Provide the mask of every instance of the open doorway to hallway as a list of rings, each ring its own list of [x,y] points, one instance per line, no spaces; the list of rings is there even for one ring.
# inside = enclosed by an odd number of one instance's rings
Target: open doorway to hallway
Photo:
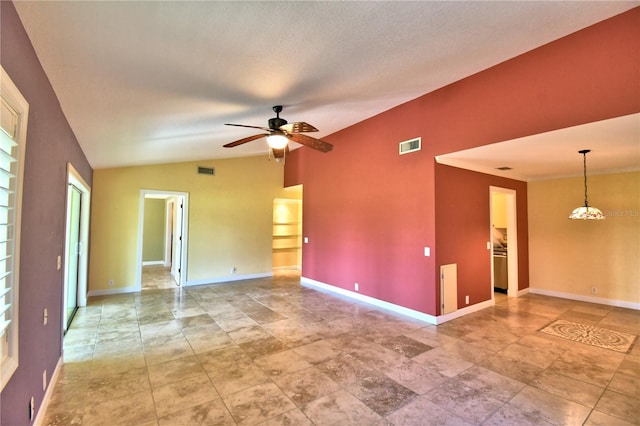
[[[137,282],[140,289],[169,288],[183,285],[186,280],[188,207],[188,193],[170,191],[148,190],[141,190],[140,199],[138,266]]]

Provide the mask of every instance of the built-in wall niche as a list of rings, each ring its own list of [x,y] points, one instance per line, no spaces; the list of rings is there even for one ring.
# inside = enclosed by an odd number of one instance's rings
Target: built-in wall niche
[[[302,236],[302,200],[294,199],[275,198],[273,208],[273,243],[272,248],[273,268],[285,269],[286,268],[301,268]]]

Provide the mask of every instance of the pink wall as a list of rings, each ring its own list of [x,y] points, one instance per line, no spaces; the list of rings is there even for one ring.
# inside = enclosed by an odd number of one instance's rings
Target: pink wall
[[[0,1],[0,48],[2,65],[29,104],[29,115],[24,173],[20,269],[19,330],[19,367],[0,395],[0,424],[14,426],[29,425],[28,404],[30,397],[34,396],[38,410],[43,399],[42,372],[46,369],[50,378],[62,353],[62,327],[63,271],[56,268],[57,255],[64,255],[67,177],[67,162],[71,162],[87,183],[92,184],[92,169],[69,126],[47,77],[43,70],[11,1]],[[44,307],[48,309],[49,323],[44,327],[42,319]]]
[[[322,154],[303,149],[294,151],[288,158],[285,168],[285,185],[304,184],[303,233],[311,239],[303,248],[303,276],[349,290],[357,281],[363,294],[433,315],[438,313],[437,269],[442,256],[423,257],[423,247],[428,246],[446,252],[455,249],[444,239],[438,238],[436,247],[436,193],[440,194],[436,180],[434,156],[455,151],[640,111],[639,76],[640,7],[631,10],[387,111],[327,137],[335,145],[333,152]],[[398,142],[418,136],[423,137],[423,150],[414,154],[398,156]],[[468,197],[467,187],[452,188],[453,196]],[[475,294],[479,302],[486,295]]]
[[[529,287],[528,250],[528,242],[527,225],[528,221],[527,202],[527,182],[508,179],[437,164],[436,169],[436,259],[437,265],[457,263],[458,291],[458,308],[466,307],[465,295],[469,295],[470,305],[491,299],[491,251],[486,249],[486,244],[490,239],[490,186],[516,190],[518,273],[518,290]],[[440,288],[436,286],[439,301]]]

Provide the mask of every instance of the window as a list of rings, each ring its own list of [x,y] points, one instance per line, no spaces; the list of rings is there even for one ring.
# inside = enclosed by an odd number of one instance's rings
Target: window
[[[0,363],[0,391],[6,384],[18,367],[18,308],[20,233],[21,204],[22,196],[22,176],[26,138],[28,104],[1,66],[0,101],[1,105],[0,116]]]

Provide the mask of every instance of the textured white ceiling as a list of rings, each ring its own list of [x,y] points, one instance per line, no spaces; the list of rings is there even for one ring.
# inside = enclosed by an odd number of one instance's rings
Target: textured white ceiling
[[[520,180],[530,181],[574,176],[583,174],[583,160],[578,151],[585,149],[592,150],[587,155],[588,174],[595,174],[640,170],[640,113],[625,116],[539,134],[452,153],[436,157],[439,163]],[[512,170],[502,171],[497,169],[506,166]]]
[[[99,168],[219,158],[268,152],[262,139],[233,149],[222,149],[225,143],[256,133],[252,130],[223,126],[229,122],[263,126],[272,115],[272,105],[285,105],[282,117],[290,121],[306,121],[321,129],[315,136],[323,137],[397,105],[602,20],[638,6],[640,2],[599,1],[423,2],[151,2],[15,1],[15,5],[72,128],[93,167]]]

